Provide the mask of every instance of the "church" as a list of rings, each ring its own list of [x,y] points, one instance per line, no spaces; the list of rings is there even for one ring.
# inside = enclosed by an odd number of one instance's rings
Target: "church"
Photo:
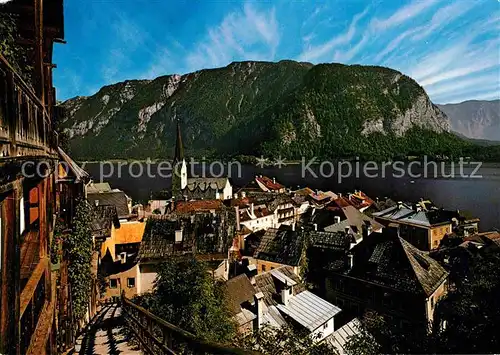
[[[172,178],[172,197],[176,200],[198,200],[202,199],[209,200],[224,200],[231,199],[233,195],[233,189],[231,183],[227,177],[220,178],[202,177],[188,177],[187,165],[185,160],[180,125],[178,121],[177,126],[177,134],[174,158],[172,166],[173,167]]]

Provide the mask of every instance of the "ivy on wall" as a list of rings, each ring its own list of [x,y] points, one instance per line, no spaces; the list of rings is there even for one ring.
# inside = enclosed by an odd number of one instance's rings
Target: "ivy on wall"
[[[3,12],[0,12],[0,52],[9,62],[19,75],[20,74],[28,84],[32,84],[33,62],[33,51],[16,43],[17,33],[17,19],[15,15]]]
[[[73,231],[64,239],[64,248],[67,254],[68,262],[68,271],[71,288],[71,294],[75,320],[80,320],[85,314],[89,300],[92,283],[92,275],[91,268],[93,245],[91,231],[91,226],[92,210],[90,205],[84,198],[77,201],[76,213],[73,222]]]

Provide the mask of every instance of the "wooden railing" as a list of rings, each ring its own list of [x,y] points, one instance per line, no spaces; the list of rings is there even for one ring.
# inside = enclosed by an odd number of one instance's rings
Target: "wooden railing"
[[[135,337],[139,342],[142,349],[145,354],[157,355],[164,354],[233,354],[237,355],[250,354],[260,354],[258,353],[212,343],[201,340],[192,334],[159,318],[148,311],[132,302],[122,294],[121,299],[122,310],[128,329],[134,333]]]
[[[15,71],[4,57],[0,53],[0,158],[5,157],[51,155],[56,155],[57,139],[57,134],[53,128],[52,121],[44,105],[35,94],[33,90]]]

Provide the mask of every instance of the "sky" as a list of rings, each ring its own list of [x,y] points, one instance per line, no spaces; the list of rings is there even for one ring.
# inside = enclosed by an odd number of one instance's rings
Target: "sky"
[[[332,63],[379,65],[396,69],[413,78],[424,87],[434,103],[451,103],[474,99],[498,99],[500,94],[500,0],[286,0],[280,1],[190,0],[65,0],[65,44],[56,44],[54,60],[58,67],[53,71],[59,99],[95,94],[102,86],[130,79],[149,79],[168,74],[183,74],[201,69],[225,66],[233,61],[252,60],[276,61],[287,59],[317,63]]]

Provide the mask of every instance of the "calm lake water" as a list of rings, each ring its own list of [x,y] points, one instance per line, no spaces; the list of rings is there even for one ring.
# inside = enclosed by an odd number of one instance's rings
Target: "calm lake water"
[[[479,178],[470,177],[476,166],[465,166],[461,171],[457,164],[453,170],[449,164],[443,167],[438,166],[438,174],[434,177],[433,166],[427,170],[430,176],[424,177],[425,170],[414,165],[410,171],[408,164],[404,165],[405,172],[403,177],[400,169],[389,168],[363,172],[363,166],[357,175],[353,166],[353,175],[340,180],[337,174],[331,176],[331,165],[323,166],[323,178],[320,173],[321,167],[315,166],[312,173],[307,169],[303,175],[304,164],[284,166],[280,168],[274,166],[262,168],[251,165],[244,165],[239,168],[234,165],[224,174],[230,176],[234,186],[243,186],[257,175],[264,175],[275,178],[287,187],[294,188],[307,186],[313,189],[328,190],[340,193],[347,193],[359,188],[373,198],[378,197],[389,197],[395,200],[414,201],[424,198],[432,200],[436,205],[446,208],[467,211],[480,218],[482,230],[500,229],[500,164],[484,164],[476,174]],[[149,177],[144,162],[141,175],[139,164],[132,165],[124,163],[118,169],[118,163],[103,165],[96,163],[86,163],[85,168],[96,181],[105,181],[110,183],[112,187],[122,189],[136,201],[145,201],[152,195],[170,187],[170,179],[166,175],[165,169],[159,171],[164,177],[160,176],[157,164],[151,164]],[[221,167],[216,167],[214,174],[219,174]],[[194,173],[199,175],[203,169],[195,169]],[[450,177],[452,170],[455,176]],[[346,167],[343,172],[348,172]],[[381,171],[385,171],[384,177]]]

